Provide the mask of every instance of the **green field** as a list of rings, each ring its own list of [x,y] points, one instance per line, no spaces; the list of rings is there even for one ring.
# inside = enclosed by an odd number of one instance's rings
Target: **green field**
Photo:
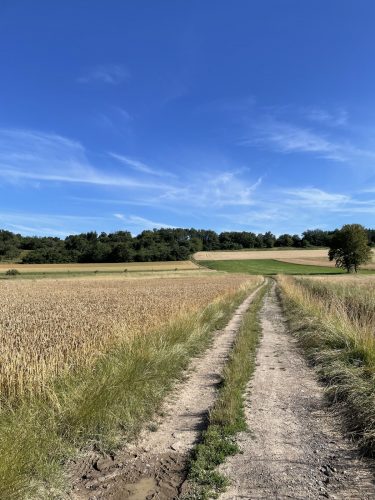
[[[209,268],[221,271],[242,273],[270,275],[283,274],[291,274],[296,275],[303,274],[307,275],[318,274],[341,274],[345,272],[339,269],[325,266],[319,266],[296,264],[278,261],[271,259],[260,259],[258,260],[238,260],[216,261],[200,261],[200,264]]]

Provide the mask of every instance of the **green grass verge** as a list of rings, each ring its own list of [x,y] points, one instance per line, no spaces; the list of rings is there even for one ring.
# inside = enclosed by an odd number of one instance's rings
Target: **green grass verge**
[[[160,330],[130,339],[99,360],[91,369],[57,381],[50,388],[48,396],[42,399],[36,397],[19,401],[16,407],[8,407],[3,400],[0,413],[0,498],[8,499],[29,498],[53,498],[51,484],[61,493],[65,486],[62,470],[63,463],[83,448],[88,447],[110,451],[135,436],[158,409],[162,400],[187,366],[191,357],[196,355],[209,345],[213,331],[224,326],[237,306],[250,291],[242,289],[235,293],[211,304],[199,313],[184,316]]]
[[[353,303],[351,311],[339,295],[328,289],[325,294],[322,286],[321,295],[317,286],[302,283],[293,290],[288,282],[280,279],[281,288],[279,292],[290,329],[304,350],[309,361],[313,363],[321,380],[326,387],[326,394],[329,402],[342,416],[347,431],[351,438],[355,439],[364,455],[375,457],[375,355],[373,331],[361,334],[363,314],[360,307]],[[361,299],[359,290],[357,300]]]
[[[239,451],[235,439],[236,434],[247,429],[244,410],[244,392],[247,384],[254,370],[256,349],[261,331],[259,312],[269,285],[265,285],[257,294],[244,318],[229,359],[224,369],[222,383],[214,406],[210,413],[208,426],[202,437],[202,442],[195,447],[189,467],[188,478],[188,493],[182,498],[189,499],[202,499],[216,498],[219,493],[224,490],[228,483],[227,479],[215,469],[223,462],[227,456],[235,454]]]
[[[247,260],[234,260],[212,261],[199,261],[201,265],[203,265],[211,269],[235,273],[242,273],[267,275],[286,274],[300,275],[327,274],[342,274],[345,272],[336,268],[320,266],[296,264],[278,261],[273,259],[251,259]]]

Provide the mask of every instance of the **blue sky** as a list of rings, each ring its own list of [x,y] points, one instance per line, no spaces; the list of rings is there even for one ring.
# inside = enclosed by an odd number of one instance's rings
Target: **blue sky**
[[[126,229],[134,233],[160,226],[210,228],[218,231],[237,230],[299,233],[308,228],[330,229],[352,221],[375,227],[375,2],[371,0],[228,0],[46,1],[3,0],[0,5],[0,227],[21,233],[58,236],[92,230],[107,232]]]

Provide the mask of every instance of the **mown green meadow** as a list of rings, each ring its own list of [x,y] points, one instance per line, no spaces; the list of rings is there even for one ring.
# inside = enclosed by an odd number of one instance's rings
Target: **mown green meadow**
[[[284,262],[272,259],[256,259],[254,260],[236,260],[214,261],[200,261],[200,264],[210,269],[213,269],[219,271],[224,271],[232,273],[244,273],[256,275],[258,274],[265,275],[290,274],[293,275],[305,275],[324,274],[328,275],[333,274],[344,274],[342,270],[325,266],[319,266],[296,264]]]

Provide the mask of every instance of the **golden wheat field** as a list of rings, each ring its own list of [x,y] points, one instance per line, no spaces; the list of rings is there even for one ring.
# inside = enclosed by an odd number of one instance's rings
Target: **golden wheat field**
[[[236,290],[244,283],[256,279],[237,275],[203,277],[128,280],[124,278],[81,278],[53,280],[13,280],[0,282],[0,323],[1,341],[0,388],[3,396],[12,398],[27,392],[36,393],[41,392],[50,378],[73,370],[79,366],[86,366],[122,339],[150,331],[186,312],[200,309],[217,298]]]

